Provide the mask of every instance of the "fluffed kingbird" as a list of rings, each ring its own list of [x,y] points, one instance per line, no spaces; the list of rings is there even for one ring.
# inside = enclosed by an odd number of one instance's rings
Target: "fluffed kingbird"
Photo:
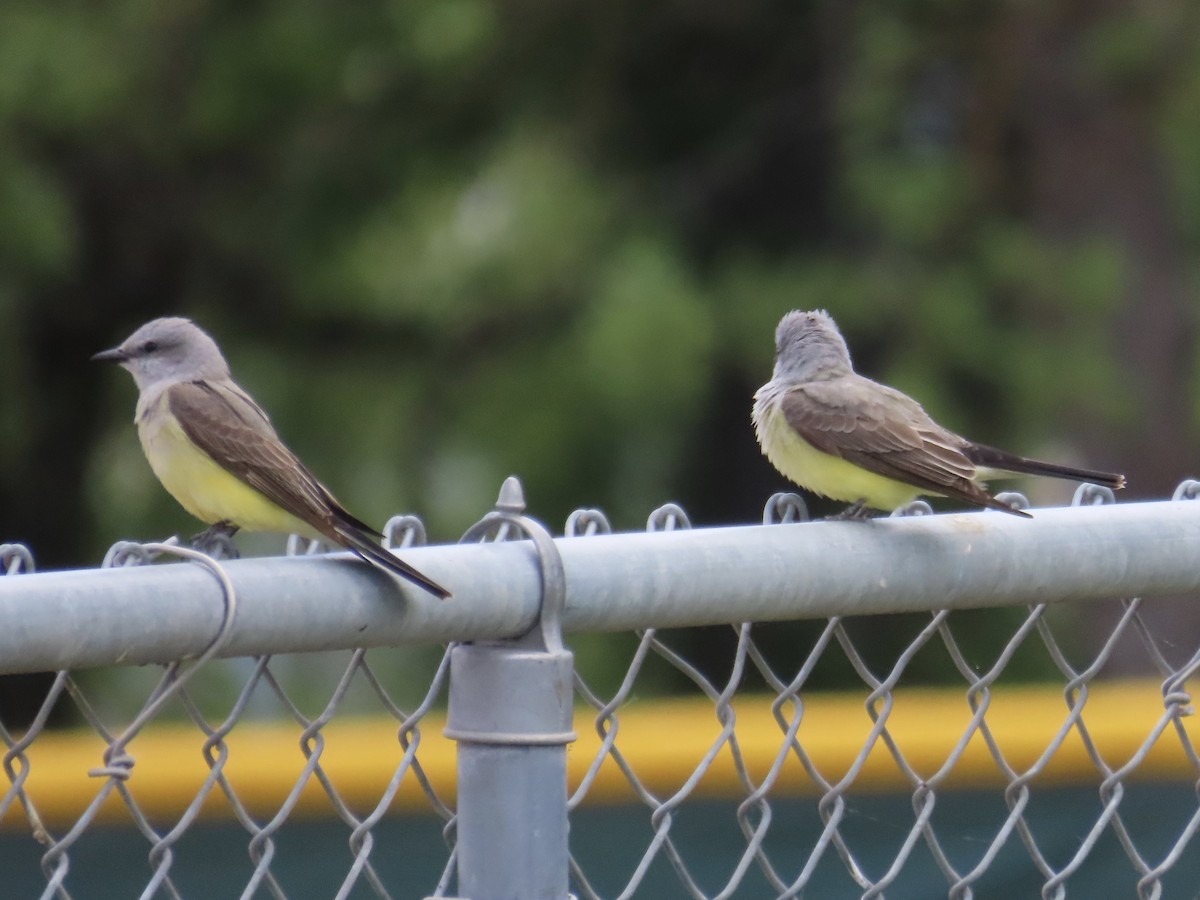
[[[380,534],[347,512],[306,466],[281,442],[264,411],[231,378],[228,366],[213,338],[186,318],[159,318],[142,326],[118,347],[97,354],[91,359],[116,362],[131,373],[139,390],[135,419],[144,453],[161,484],[190,513],[211,526],[209,531],[231,535],[240,529],[298,534],[315,539],[326,539],[444,599],[448,591],[377,544]]]
[[[1026,517],[1030,514],[996,499],[977,483],[978,479],[1018,473],[1087,481],[1120,490],[1126,483],[1123,475],[1064,466],[1021,457],[965,439],[934,422],[917,402],[901,392],[855,373],[842,335],[827,311],[792,311],[782,318],[776,332],[776,353],[772,379],[756,391],[752,418],[762,452],[781,473],[802,487],[829,498],[882,510],[894,509],[921,495],[944,496]]]

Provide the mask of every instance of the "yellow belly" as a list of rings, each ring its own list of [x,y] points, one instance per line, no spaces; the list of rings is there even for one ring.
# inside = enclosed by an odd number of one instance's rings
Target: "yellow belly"
[[[892,510],[913,500],[921,491],[912,486],[868,471],[847,461],[820,451],[804,440],[789,425],[776,403],[756,406],[755,426],[761,448],[768,459],[783,475],[803,488],[829,498],[853,503],[863,499],[873,509]]]
[[[166,490],[191,514],[207,524],[226,521],[246,530],[298,534],[318,538],[314,529],[229,473],[189,440],[175,418],[166,410],[164,397],[157,405],[157,410],[149,415],[138,415],[138,431],[143,449],[152,469]]]

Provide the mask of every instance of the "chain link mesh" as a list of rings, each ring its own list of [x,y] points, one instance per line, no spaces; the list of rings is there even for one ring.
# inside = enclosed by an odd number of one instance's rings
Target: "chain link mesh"
[[[1200,825],[1200,806],[1193,793],[1190,813],[1166,849],[1149,849],[1122,808],[1128,785],[1151,754],[1166,746],[1185,759],[1191,782],[1200,782],[1200,757],[1185,718],[1192,712],[1187,683],[1200,667],[1200,638],[1191,635],[1187,659],[1175,663],[1183,636],[1155,637],[1140,616],[1141,600],[1129,597],[1103,645],[1075,663],[1045,603],[1027,607],[989,663],[974,662],[956,635],[957,614],[933,610],[899,654],[883,666],[861,647],[855,623],[833,617],[784,665],[762,637],[771,626],[734,625],[725,671],[718,677],[689,661],[685,633],[638,632],[615,690],[590,687],[585,664],[576,675],[578,731],[590,720],[599,744],[572,786],[568,804],[572,817],[593,798],[600,780],[615,768],[631,802],[644,807],[648,841],[623,872],[617,860],[598,871],[573,842],[572,889],[582,898],[652,896],[650,872],[669,864],[679,897],[805,896],[819,871],[838,865],[861,897],[884,897],[923,846],[943,879],[928,895],[971,899],[1001,854],[1023,853],[1026,867],[1036,870],[1043,898],[1066,898],[1069,881],[1105,839],[1115,838],[1137,879],[1138,898],[1163,898],[1165,877],[1187,852]],[[163,666],[135,710],[112,712],[101,679],[58,671],[35,718],[22,730],[0,726],[5,783],[0,799],[0,825],[25,822],[27,834],[42,845],[43,897],[71,898],[71,857],[83,837],[111,818],[112,797],[145,842],[148,869],[142,897],[183,897],[173,872],[187,836],[215,803],[244,830],[250,869],[241,896],[309,897],[281,866],[277,847],[281,830],[300,815],[301,797],[316,786],[326,813],[342,823],[348,853],[337,898],[412,896],[377,868],[377,830],[403,787],[420,792],[425,812],[441,821],[446,856],[437,883],[421,886],[430,896],[449,896],[455,882],[454,784],[439,783],[421,763],[421,729],[446,701],[450,652],[429,656],[424,689],[406,711],[385,673],[397,651],[352,651],[335,672],[321,671],[334,684],[315,716],[294,699],[289,659],[216,660],[238,602],[221,562],[222,548],[205,555],[170,542],[154,544],[117,543],[105,556],[104,567],[144,565],[163,555],[184,557],[205,567],[221,585],[226,609],[222,626],[199,659]],[[665,669],[711,707],[711,729],[705,746],[677,748],[669,778],[647,778],[620,731],[623,717],[637,709],[648,671]],[[95,793],[70,820],[49,825],[29,784],[32,748],[54,732],[46,723],[65,704],[101,741],[100,765],[88,771]],[[1103,672],[1119,642],[1137,641],[1162,682],[1161,707],[1135,747],[1116,757],[1089,727],[1089,700],[1106,689]],[[176,820],[166,823],[143,811],[132,746],[151,723],[171,717],[188,723],[208,774]],[[962,689],[968,723],[938,764],[917,763],[895,724],[915,659],[932,654],[944,657]],[[1044,655],[1062,685],[1062,717],[1032,762],[1014,760],[990,720],[1005,675],[1018,653]],[[234,730],[266,710],[292,727],[303,765],[282,802],[267,812],[253,808],[235,774]],[[368,803],[348,793],[326,763],[330,722],[365,708],[388,718],[394,728],[394,769],[389,780]],[[961,846],[951,853],[936,814],[959,769],[981,744],[1002,787],[1003,817],[964,865]],[[804,729],[817,672],[833,664],[852,671],[869,725],[848,766],[832,771],[813,748],[819,736]],[[1030,812],[1035,796],[1067,746],[1081,745],[1093,775],[1099,806],[1087,832],[1050,844]],[[717,885],[698,871],[696,855],[679,823],[688,815],[717,816],[704,802],[706,778],[719,767],[731,768],[736,786],[731,817],[740,839],[732,866]],[[848,825],[880,759],[906,787],[913,814],[889,825],[900,838],[889,860],[881,866],[876,846],[868,856]],[[819,837],[806,847],[780,840],[775,823],[781,801],[803,795],[819,819]],[[771,751],[749,762],[738,716],[765,706],[776,728]],[[765,505],[764,524],[804,521],[808,514],[800,497],[780,493]],[[566,536],[584,539],[613,530],[599,510],[580,509],[567,518]],[[405,515],[387,523],[384,543],[398,548],[425,542],[422,522]],[[33,555],[22,545],[0,544],[0,573],[15,578],[34,569]],[[686,512],[672,504],[653,511],[646,526],[651,531],[691,528]],[[217,716],[203,686],[207,676],[237,686]],[[519,538],[503,522],[485,535],[469,531],[470,540]],[[1102,492],[1080,490],[1076,504],[1113,501]],[[1185,482],[1174,499],[1200,498],[1200,483]],[[316,548],[293,538],[288,553],[310,553]],[[928,506],[917,502],[896,514],[927,515]],[[392,844],[388,856],[406,852]]]

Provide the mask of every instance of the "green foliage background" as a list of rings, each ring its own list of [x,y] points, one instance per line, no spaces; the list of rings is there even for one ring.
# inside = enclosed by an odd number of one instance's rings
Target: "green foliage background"
[[[92,565],[115,538],[153,538],[196,528],[153,481],[130,424],[135,392],[125,375],[94,369],[86,359],[157,314],[189,314],[213,333],[283,435],[356,513],[374,523],[402,510],[425,516],[434,540],[451,540],[488,508],[504,475],[522,476],[533,512],[558,528],[575,506],[602,506],[620,528],[639,528],[654,505],[679,499],[700,525],[752,521],[782,481],[758,455],[749,424],[750,394],[770,373],[773,325],[790,308],[828,307],[846,331],[861,370],[919,396],[935,416],[982,441],[1128,472],[1132,496],[1161,497],[1193,470],[1197,445],[1196,262],[1200,228],[1200,15],[1183,0],[1132,8],[1116,4],[748,1],[744,3],[373,0],[349,5],[309,0],[59,3],[7,0],[0,16],[0,538],[31,543],[42,567]],[[1034,485],[1034,502],[1062,502],[1069,488]]]

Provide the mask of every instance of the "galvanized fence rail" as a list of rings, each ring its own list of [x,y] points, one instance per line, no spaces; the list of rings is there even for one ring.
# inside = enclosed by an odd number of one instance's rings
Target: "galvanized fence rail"
[[[821,867],[841,866],[856,897],[884,897],[922,846],[941,874],[927,896],[972,897],[999,855],[1020,847],[1047,898],[1061,898],[1102,838],[1115,836],[1136,878],[1138,897],[1156,899],[1200,828],[1200,801],[1166,850],[1146,850],[1121,808],[1127,782],[1164,743],[1185,759],[1191,782],[1200,780],[1200,761],[1185,719],[1191,712],[1188,682],[1200,667],[1200,635],[1155,635],[1140,613],[1151,597],[1200,593],[1200,482],[1184,482],[1170,502],[1115,504],[1107,490],[1084,485],[1070,508],[1037,510],[1032,521],[990,512],[935,516],[920,502],[881,520],[808,522],[804,504],[794,494],[771,497],[761,526],[693,530],[683,510],[671,504],[652,513],[646,533],[613,534],[602,512],[580,509],[557,539],[526,514],[518,482],[509,479],[496,507],[455,545],[426,547],[420,521],[400,516],[387,524],[387,542],[455,595],[440,602],[340,554],[313,555],[293,540],[288,558],[223,560],[171,543],[114,545],[100,570],[34,573],[34,556],[20,544],[0,549],[0,674],[57,671],[33,724],[19,730],[0,723],[0,826],[19,820],[42,845],[43,897],[88,896],[71,878],[72,854],[115,794],[146,842],[148,865],[142,897],[183,897],[171,871],[205,804],[220,795],[247,834],[249,869],[242,897],[309,897],[279,866],[276,839],[314,783],[345,827],[351,856],[336,896],[400,897],[374,862],[406,848],[380,845],[377,834],[400,789],[416,785],[444,826],[446,857],[440,878],[422,889],[428,896],[478,899],[643,896],[648,871],[667,860],[675,874],[678,897],[803,896]],[[681,759],[671,792],[654,791],[623,747],[619,724],[647,666],[668,665],[711,703],[716,727],[699,759]],[[895,694],[915,656],[939,645],[962,679],[969,722],[938,767],[915,769],[895,731]],[[568,839],[568,826],[606,768],[616,766],[648,816],[648,843],[615,890],[605,894]],[[1031,765],[1013,765],[988,718],[995,689],[1015,655],[1032,644],[1049,657],[1063,682],[1062,722]],[[1161,707],[1133,752],[1112,760],[1088,728],[1088,699],[1117,644],[1135,634],[1162,681]],[[296,726],[304,762],[291,791],[269,817],[250,810],[230,770],[230,735],[265,698]],[[353,690],[365,690],[395,723],[395,773],[372,804],[348,799],[328,765],[325,734]],[[144,813],[132,745],[168,707],[192,725],[208,774],[176,822],[165,824]],[[102,742],[90,800],[61,828],[46,825],[30,780],[38,745],[53,739],[47,723],[58,705],[70,706]],[[804,724],[813,669],[836,651],[860,678],[871,728],[845,771],[821,771]],[[1040,779],[1068,743],[1081,743],[1095,771],[1099,811],[1067,856],[1044,849],[1027,811]],[[981,740],[1002,783],[1006,815],[967,865],[947,851],[934,812],[957,767]],[[716,765],[732,765],[738,784],[736,862],[719,885],[701,877],[674,824]],[[873,755],[885,754],[908,786],[913,810],[888,866],[867,863],[846,828],[849,801]],[[1069,657],[1046,615],[1052,605],[1099,598],[1122,604],[1109,638],[1083,665]],[[592,689],[576,670],[569,635],[631,629],[638,638],[619,686],[608,697]],[[367,653],[372,648],[449,643],[417,704],[403,710]],[[845,617],[921,611],[930,619],[886,671],[875,671],[856,645]],[[968,661],[952,628],[953,610],[1021,606],[1026,612],[994,660],[982,669]],[[350,650],[350,659],[317,715],[302,710],[278,675],[292,652]],[[734,702],[750,677],[769,690],[778,746],[765,772],[745,764]],[[81,687],[78,669],[161,665],[138,711],[115,725],[102,697]],[[731,623],[736,634],[727,676],[715,680],[674,649],[663,628]],[[773,844],[773,806],[785,781],[800,778],[813,793],[820,838],[804,847]],[[448,698],[446,736],[458,742],[457,799],[427,776],[420,751],[422,723]],[[817,640],[784,669],[756,644],[756,621],[827,619]],[[217,722],[196,692],[197,678],[236,657],[238,687]],[[580,721],[590,721],[601,743],[582,777],[568,785],[567,751]],[[171,557],[187,565],[148,565]]]

